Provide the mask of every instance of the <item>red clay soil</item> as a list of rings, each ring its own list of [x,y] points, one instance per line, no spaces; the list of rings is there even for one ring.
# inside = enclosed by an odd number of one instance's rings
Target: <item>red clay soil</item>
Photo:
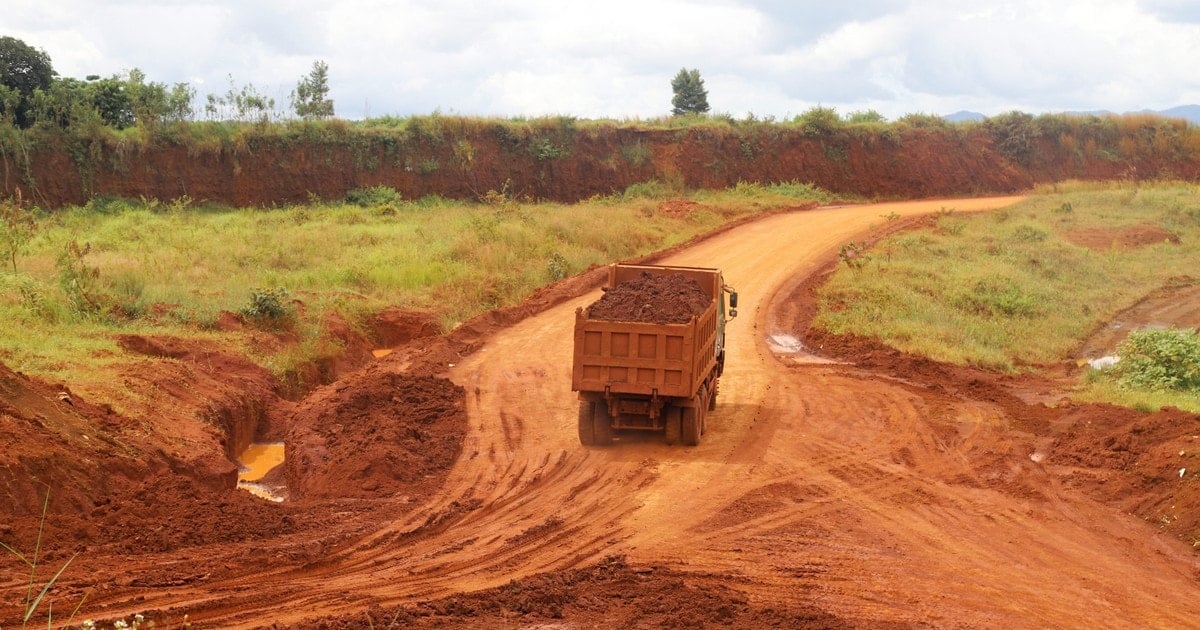
[[[571,316],[605,275],[602,268],[544,289],[525,304],[470,320],[445,337],[412,339],[390,354],[291,404],[249,364],[208,344],[163,338],[123,337],[121,347],[146,359],[142,372],[117,375],[140,391],[166,392],[127,417],[78,399],[59,401],[60,389],[0,368],[0,503],[0,540],[26,550],[35,543],[43,484],[54,488],[44,545],[48,567],[80,552],[51,593],[56,616],[88,595],[81,616],[112,621],[141,613],[165,627],[259,627],[900,627],[1094,626],[1181,627],[1194,617],[1200,565],[1190,548],[1199,540],[1200,423],[1196,415],[1168,409],[1148,414],[1108,406],[1061,404],[1074,365],[1047,366],[1046,376],[1001,375],[909,356],[865,339],[824,334],[809,327],[822,272],[812,262],[798,283],[768,298],[779,279],[764,279],[803,241],[825,253],[828,271],[838,242],[857,241],[881,209],[777,215],[680,252],[668,264],[714,263],[741,292],[743,316],[731,324],[723,397],[700,447],[684,448],[647,440],[609,449],[579,447],[568,375]],[[232,489],[229,445],[248,424],[287,443],[286,479],[296,498],[280,505]],[[0,562],[0,624],[14,627],[28,576],[16,562]],[[777,330],[794,333],[811,349],[840,362],[800,364],[766,353],[762,336]],[[934,212],[936,207],[896,206],[899,212]]]
[[[308,620],[300,625],[331,630],[368,627],[453,628],[553,627],[586,619],[586,627],[703,628],[707,627],[836,629],[856,627],[815,607],[774,608],[750,603],[745,595],[730,586],[728,576],[680,572],[659,566],[631,567],[623,556],[610,556],[587,568],[547,573],[481,591],[413,604],[390,610],[377,607],[354,616]]]
[[[1064,233],[1064,237],[1074,244],[1096,250],[1121,249],[1135,249],[1151,245],[1166,243],[1178,245],[1180,241],[1179,236],[1155,225],[1139,225],[1127,226],[1123,228],[1089,228],[1072,230]]]
[[[288,491],[293,499],[346,497],[367,498],[428,496],[460,454],[466,423],[462,388],[438,377],[412,376],[369,369],[354,381],[341,381],[321,389],[306,398],[289,421],[291,427],[285,438]]]
[[[1079,368],[1072,363],[1043,367],[1042,376],[999,374],[963,366],[955,366],[904,353],[876,341],[852,335],[833,335],[811,326],[823,273],[797,285],[783,302],[779,312],[792,320],[779,326],[799,332],[805,346],[822,355],[844,361],[871,372],[912,383],[943,396],[985,402],[1003,409],[1015,428],[1043,447],[1037,461],[1057,468],[1060,482],[1128,513],[1132,513],[1200,551],[1200,485],[1179,475],[1180,468],[1194,472],[1200,468],[1200,415],[1169,408],[1150,413],[1104,404],[1067,403],[1064,395],[1079,379]],[[1023,496],[1038,494],[1036,489],[1016,485],[1008,489]],[[1000,474],[994,489],[1004,489],[1007,483]],[[1000,461],[992,452],[981,456]]]
[[[679,274],[651,274],[643,272],[640,277],[622,282],[607,290],[601,298],[587,308],[590,317],[598,320],[666,324],[684,324],[703,313],[712,301],[697,281]]]

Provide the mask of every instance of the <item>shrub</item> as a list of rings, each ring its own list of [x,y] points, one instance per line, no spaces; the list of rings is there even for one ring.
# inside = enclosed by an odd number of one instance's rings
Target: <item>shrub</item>
[[[1144,329],[1130,334],[1117,350],[1120,361],[1113,369],[1118,379],[1118,385],[1125,388],[1147,389],[1156,391],[1175,390],[1200,390],[1200,336],[1195,329]]]
[[[273,289],[256,288],[252,290],[249,304],[241,309],[239,313],[248,320],[274,327],[280,327],[291,320],[293,313],[291,308],[286,302],[288,295],[287,290],[281,287]]]
[[[824,136],[829,135],[836,130],[841,128],[843,124],[841,119],[836,110],[832,108],[818,106],[812,108],[795,118],[794,122],[802,128],[802,133],[807,136]]]
[[[345,202],[363,207],[371,207],[387,205],[399,205],[402,201],[402,195],[393,188],[386,186],[376,186],[364,188],[358,188],[348,191]]]

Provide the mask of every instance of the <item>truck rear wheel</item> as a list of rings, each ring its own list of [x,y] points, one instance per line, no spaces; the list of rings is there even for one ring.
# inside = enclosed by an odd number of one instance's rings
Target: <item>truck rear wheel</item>
[[[708,410],[712,411],[716,409],[717,399],[717,395],[719,390],[717,381],[713,381],[713,390],[710,398],[708,404]]]
[[[665,440],[668,445],[673,445],[679,443],[681,436],[681,408],[673,406],[667,406],[663,408],[663,413],[665,429]]]
[[[592,421],[593,429],[593,444],[603,446],[611,445],[613,438],[612,419],[609,413],[608,405],[606,401],[602,400],[595,403]]]
[[[580,401],[578,416],[578,429],[579,439],[582,445],[588,446],[595,444],[594,433],[594,423],[595,403],[587,401]]]
[[[681,439],[683,444],[687,446],[695,446],[699,444],[701,431],[699,414],[700,410],[696,405],[691,407],[685,407],[681,409]],[[692,402],[699,402],[697,399]]]

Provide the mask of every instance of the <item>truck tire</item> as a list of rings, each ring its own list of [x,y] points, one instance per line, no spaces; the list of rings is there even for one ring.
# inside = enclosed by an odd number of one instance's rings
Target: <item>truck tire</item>
[[[665,440],[668,445],[674,445],[680,442],[681,434],[681,408],[673,406],[667,406],[663,408],[665,431]]]
[[[713,390],[710,398],[708,404],[707,408],[710,412],[716,409],[717,399],[717,394],[719,390],[718,383],[714,380],[713,386]]]
[[[594,433],[594,423],[595,403],[587,401],[580,401],[578,416],[578,429],[579,439],[582,445],[589,446],[595,444]]]
[[[683,444],[687,446],[695,446],[699,444],[701,431],[699,414],[700,410],[698,406],[686,407],[681,409],[681,439]],[[692,402],[699,402],[698,398]]]
[[[609,413],[607,401],[602,400],[595,403],[592,422],[593,428],[593,444],[600,446],[607,446],[612,444],[613,436],[612,419]]]

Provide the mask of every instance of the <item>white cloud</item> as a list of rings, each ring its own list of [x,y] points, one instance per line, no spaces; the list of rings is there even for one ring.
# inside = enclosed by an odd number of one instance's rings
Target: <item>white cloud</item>
[[[318,58],[330,64],[331,95],[341,116],[446,112],[500,116],[558,114],[586,117],[655,117],[669,111],[670,79],[682,66],[701,70],[714,111],[786,118],[820,103],[847,112],[871,108],[893,118],[908,112],[948,113],[962,108],[993,113],[1016,107],[1030,112],[1098,108],[1117,110],[1166,107],[1200,100],[1200,74],[1192,63],[1200,54],[1200,14],[1191,3],[1171,0],[1070,0],[1052,3],[1018,0],[971,4],[944,0],[868,0],[850,3],[774,0],[616,0],[606,3],[518,0],[485,3],[473,0],[169,1],[9,0],[0,18],[0,34],[10,34],[48,52],[61,76],[110,75],[138,66],[155,82],[190,82],[200,94],[226,91],[231,74],[235,86],[251,83],[285,107],[288,92]]]

